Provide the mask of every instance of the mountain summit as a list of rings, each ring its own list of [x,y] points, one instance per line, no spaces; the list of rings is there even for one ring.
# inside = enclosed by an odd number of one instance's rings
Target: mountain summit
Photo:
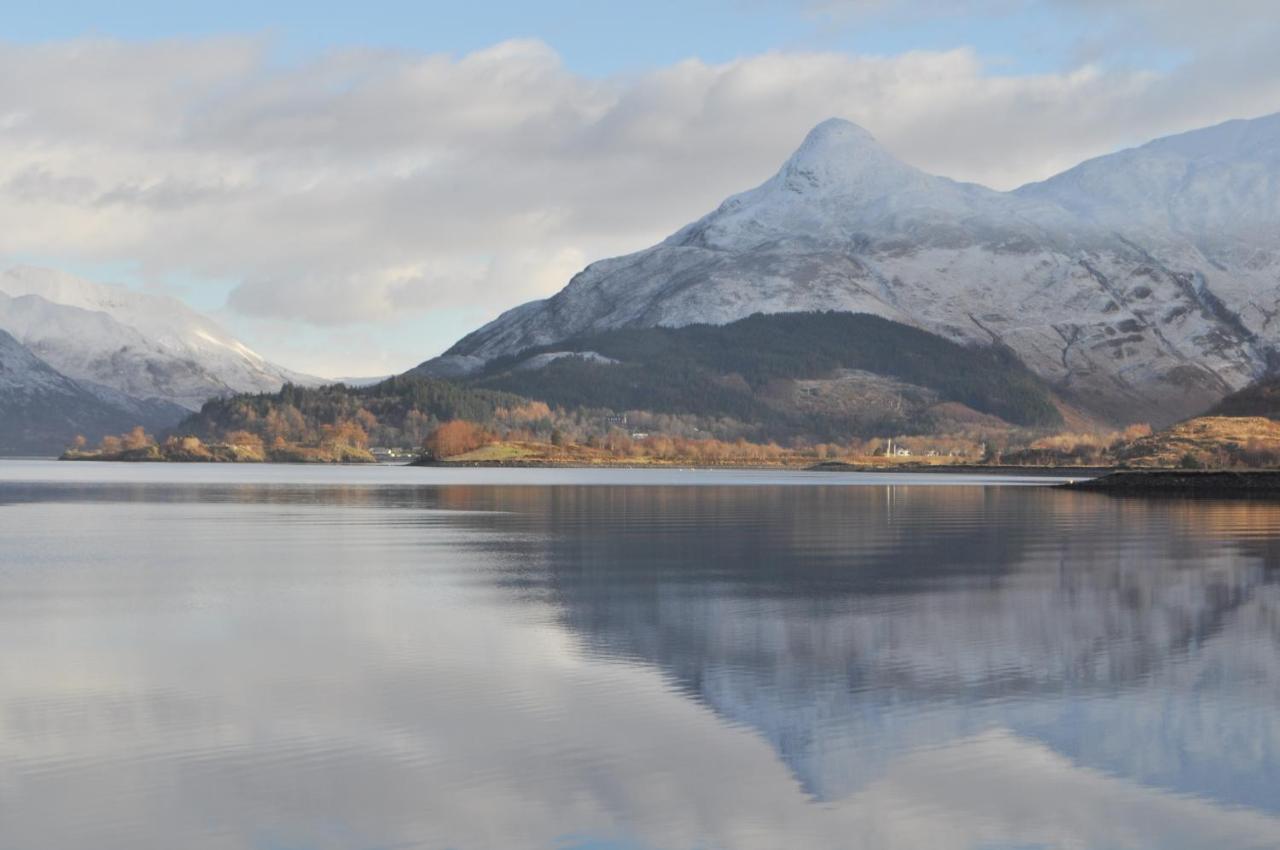
[[[433,374],[466,374],[498,356],[614,328],[728,323],[752,314],[831,310],[879,315],[967,344],[1007,346],[1068,400],[1108,420],[1163,423],[1198,412],[1269,370],[1280,342],[1280,227],[1280,115],[1183,134],[1087,162],[1049,180],[1006,193],[929,174],[898,160],[860,126],[834,118],[816,126],[772,179],[735,197],[652,248],[587,266],[557,295],[510,310],[418,369]]]
[[[843,119],[831,118],[816,126],[784,165],[775,180],[788,190],[801,194],[817,193],[870,196],[881,196],[900,190],[925,175],[899,160],[877,142],[873,135],[858,125]]]

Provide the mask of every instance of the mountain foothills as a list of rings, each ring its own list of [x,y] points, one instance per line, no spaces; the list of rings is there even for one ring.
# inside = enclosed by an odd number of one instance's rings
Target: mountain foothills
[[[729,324],[623,329],[580,337],[494,359],[466,380],[470,385],[515,393],[561,407],[690,414],[707,419],[706,429],[720,436],[827,441],[886,433],[939,432],[962,422],[1001,421],[1018,426],[1046,428],[1062,426],[1064,420],[1051,391],[1003,346],[966,347],[920,330],[873,316],[842,313],[756,314]]]
[[[759,187],[728,199],[719,208],[650,249],[589,265],[555,296],[512,309],[418,369],[440,376],[476,374],[497,358],[615,329],[728,323],[754,314],[830,310],[880,316],[965,345],[1006,347],[1068,403],[1116,425],[1145,420],[1161,424],[1195,414],[1262,376],[1276,363],[1280,304],[1280,115],[1193,131],[1087,162],[1047,181],[1004,193],[931,175],[897,160],[860,126],[834,119],[817,126],[778,173]]]

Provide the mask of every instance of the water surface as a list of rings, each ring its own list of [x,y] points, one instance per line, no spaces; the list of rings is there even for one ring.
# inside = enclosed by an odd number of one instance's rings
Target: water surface
[[[677,471],[468,470],[83,464],[0,461],[0,848],[863,848],[1280,848],[1280,505],[1252,502],[1120,499],[982,477]]]

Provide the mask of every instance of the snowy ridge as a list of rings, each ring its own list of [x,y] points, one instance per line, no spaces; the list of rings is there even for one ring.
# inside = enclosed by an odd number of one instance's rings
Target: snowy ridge
[[[832,310],[872,313],[970,344],[1005,343],[1069,400],[1115,422],[1147,420],[1160,424],[1197,413],[1268,371],[1280,345],[1280,181],[1280,115],[1183,134],[1088,162],[1050,180],[1006,193],[930,175],[898,160],[862,128],[837,118],[818,125],[774,176],[649,249],[587,266],[558,295],[510,310],[419,369],[438,374],[472,371],[491,358],[585,334],[622,327],[730,322],[757,312]]]
[[[99,284],[56,271],[19,266],[0,273],[0,325],[50,365],[74,379],[101,385],[140,399],[161,399],[195,410],[208,398],[237,392],[274,392],[285,382],[316,383],[317,379],[288,371],[265,360],[212,321],[173,298],[138,293],[123,287]]]

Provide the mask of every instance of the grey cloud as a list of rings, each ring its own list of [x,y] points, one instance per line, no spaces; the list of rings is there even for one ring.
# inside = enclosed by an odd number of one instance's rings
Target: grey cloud
[[[0,192],[25,202],[81,203],[93,197],[96,192],[96,183],[88,177],[70,176],[66,177],[58,175],[38,164],[32,164],[18,171],[0,188]]]

